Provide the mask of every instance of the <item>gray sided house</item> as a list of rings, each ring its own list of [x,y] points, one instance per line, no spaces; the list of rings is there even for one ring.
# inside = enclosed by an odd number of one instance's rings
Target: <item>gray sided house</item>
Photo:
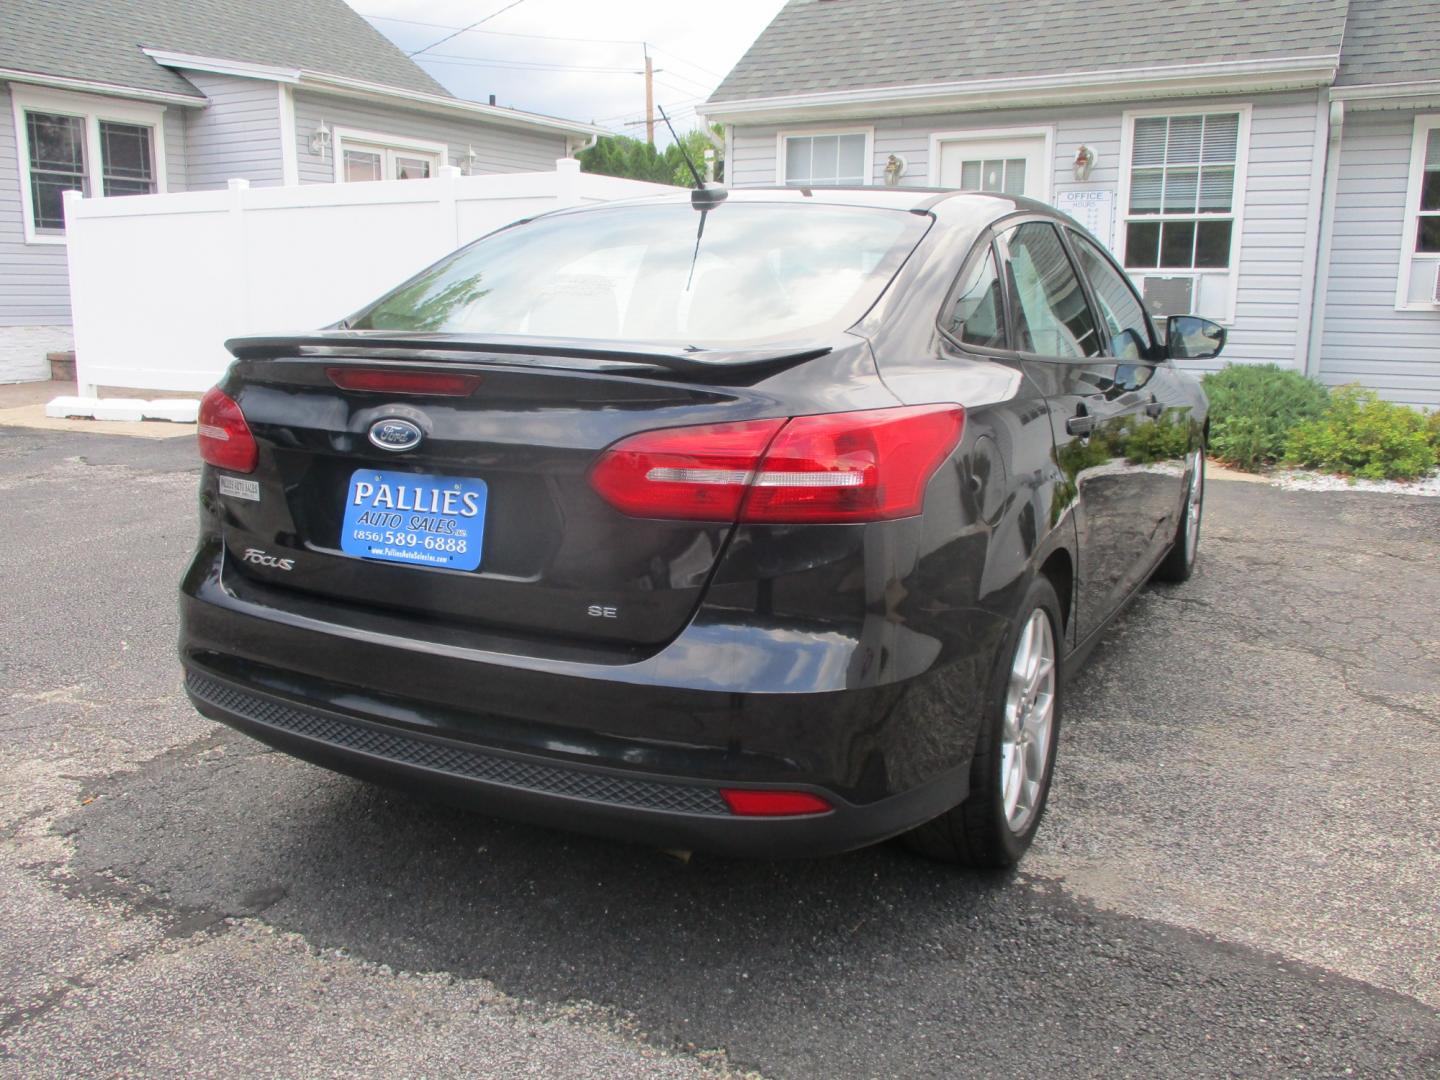
[[[549,170],[602,131],[588,125],[455,98],[340,0],[25,0],[0,7],[0,382],[47,377],[46,353],[72,348],[62,193],[75,188],[90,196],[219,189],[235,178],[259,185],[328,183],[432,176],[444,164],[472,173]],[[142,288],[144,283],[117,282],[117,288]]]
[[[727,127],[727,176],[736,185],[901,184],[1014,192],[1051,202],[1085,222],[1130,269],[1155,315],[1194,311],[1230,328],[1225,360],[1291,365],[1333,384],[1359,381],[1392,400],[1440,409],[1440,5],[1433,0],[1057,0],[1047,4],[938,0],[791,0],[700,110]]]

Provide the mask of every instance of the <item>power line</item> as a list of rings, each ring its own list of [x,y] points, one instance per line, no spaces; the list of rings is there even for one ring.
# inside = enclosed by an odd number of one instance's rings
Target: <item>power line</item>
[[[678,60],[687,64],[717,79],[722,79],[726,77],[723,74],[716,72],[701,65],[666,48],[657,45],[652,47],[658,52],[663,52]]]
[[[512,63],[542,64],[548,66],[576,66],[555,61],[542,59],[530,60],[523,57],[511,56],[494,57],[463,53],[455,53],[441,52],[428,54],[432,57],[436,57],[459,60],[490,61]],[[595,70],[608,70],[634,72],[635,68],[633,64],[624,67],[608,66],[589,68]]]
[[[714,84],[704,82],[691,78],[672,68],[656,69],[662,71],[671,77],[678,78],[691,85],[690,89],[675,87],[686,92],[693,93],[697,89],[708,95]]]
[[[363,18],[453,31],[452,37],[462,33],[473,33],[540,40],[561,41],[611,45],[646,45],[641,39],[624,39],[583,37],[475,29],[479,23],[463,27],[391,16],[362,14]],[[724,75],[714,71],[667,48],[651,45],[652,48],[717,79],[724,79]],[[450,39],[446,36],[422,51],[426,51]],[[508,8],[487,17],[493,18]]]
[[[396,22],[439,29],[453,30],[459,33],[472,32],[491,35],[547,40],[582,42],[596,44],[609,44],[640,45],[645,44],[639,39],[612,39],[538,34],[530,33],[475,30],[475,23],[468,27],[455,27],[451,25],[380,15],[368,15],[362,14],[362,18],[384,21]]]
[[[572,71],[589,73],[635,75],[636,71],[632,68],[595,67],[576,65],[548,63],[485,57],[465,57],[442,54],[433,55],[415,58],[420,62],[449,64],[459,66],[512,68],[528,70],[560,71],[565,72]]]
[[[462,34],[472,30],[481,25],[521,4],[525,0],[512,0],[512,2],[498,10],[466,26],[454,29],[453,32],[422,48],[406,54],[412,58]]]
[[[695,94],[694,90],[678,86],[657,78],[655,81],[657,85],[664,86],[676,93],[687,95],[686,100],[694,101],[703,100],[708,96],[708,88],[705,93]]]

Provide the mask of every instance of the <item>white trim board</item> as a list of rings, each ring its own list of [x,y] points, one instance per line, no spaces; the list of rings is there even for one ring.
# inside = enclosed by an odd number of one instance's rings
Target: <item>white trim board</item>
[[[143,52],[161,67],[201,71],[214,74],[270,80],[293,83],[298,82],[301,75],[300,69],[283,67],[221,58],[202,57],[160,49],[142,48]]]
[[[1051,202],[1054,185],[1056,128],[1053,124],[1026,127],[978,128],[932,133],[929,140],[929,156],[927,172],[927,185],[933,187],[941,187],[940,168],[941,144],[947,142],[962,142],[1003,141],[1009,139],[1029,139],[1044,137],[1044,156],[1042,164],[1043,192],[1037,197],[1042,201]]]
[[[1411,145],[1404,217],[1396,291],[1395,311],[1440,311],[1440,303],[1412,302],[1409,298],[1411,277],[1416,259],[1440,265],[1440,255],[1420,254],[1415,251],[1419,206],[1428,138],[1431,131],[1440,128],[1440,113],[1415,116]]]
[[[1343,101],[1356,109],[1407,107],[1428,107],[1428,102],[1440,99],[1440,80],[1427,80],[1384,84],[1374,84],[1334,87],[1329,92],[1331,100]]]
[[[792,121],[803,122],[804,117],[857,120],[862,117],[967,111],[1013,107],[1197,96],[1211,96],[1327,86],[1332,83],[1338,66],[1338,53],[1324,55],[1053,74],[914,85],[880,87],[702,103],[696,111],[711,120],[751,124]]]
[[[31,194],[30,158],[25,116],[27,109],[84,118],[86,135],[86,181],[91,190],[84,192],[89,198],[102,193],[101,175],[103,156],[99,132],[99,121],[109,121],[150,127],[151,131],[152,168],[155,174],[156,194],[167,190],[164,120],[165,106],[26,86],[12,85],[10,89],[20,187],[20,200],[25,242],[32,245],[65,245],[65,234],[36,232]]]
[[[134,88],[82,79],[0,68],[0,81],[27,86],[35,86],[122,98],[140,102],[156,102],[202,109],[207,103],[207,99],[199,93],[189,94]]]
[[[392,103],[403,101],[423,111],[463,114],[473,118],[488,120],[500,126],[587,136],[612,135],[608,129],[589,124],[427,92],[409,90],[377,83],[302,69],[269,66],[234,60],[150,49],[143,49],[157,64],[182,71],[189,70],[274,81],[354,98]]]
[[[277,85],[278,97],[279,132],[282,168],[282,183],[287,186],[294,186],[299,184],[298,159],[298,150],[293,93],[289,85],[282,83]]]
[[[1165,108],[1125,110],[1122,114],[1121,138],[1118,158],[1119,180],[1117,184],[1114,253],[1117,260],[1130,276],[1187,276],[1196,278],[1224,274],[1231,275],[1227,312],[1214,320],[1226,326],[1233,326],[1237,307],[1251,133],[1252,103],[1198,105],[1190,110],[1178,104]],[[1125,262],[1132,168],[1131,164],[1135,120],[1150,117],[1218,114],[1239,113],[1235,168],[1234,191],[1231,217],[1233,221],[1230,251],[1230,264],[1227,269],[1157,268],[1150,270],[1128,268]]]

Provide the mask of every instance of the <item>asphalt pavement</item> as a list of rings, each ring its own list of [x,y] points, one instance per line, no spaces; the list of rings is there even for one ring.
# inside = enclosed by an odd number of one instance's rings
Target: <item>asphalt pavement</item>
[[[1198,574],[1185,586],[1151,586],[1114,627],[1069,691],[1055,791],[1040,838],[1017,874],[981,876],[922,861],[893,843],[838,858],[781,862],[693,859],[475,816],[335,775],[270,751],[193,713],[179,689],[173,592],[193,536],[195,468],[190,442],[0,428],[0,830],[0,1074],[11,1076],[187,1075],[583,1077],[1438,1076],[1440,1061],[1440,500],[1354,493],[1289,493],[1262,484],[1211,482]]]

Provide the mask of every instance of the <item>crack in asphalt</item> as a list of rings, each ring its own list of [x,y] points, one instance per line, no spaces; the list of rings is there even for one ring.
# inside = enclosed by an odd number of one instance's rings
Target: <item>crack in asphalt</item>
[[[1397,866],[1409,881],[1361,880],[1388,851],[1410,851],[1433,823],[1416,821],[1404,840],[1375,826],[1341,838],[1314,878],[1294,863],[1317,845],[1283,845],[1239,818],[1281,778],[1262,746],[1250,761],[1249,691],[1226,696],[1206,669],[1206,638],[1234,647],[1218,659],[1242,683],[1262,649],[1310,700],[1344,697],[1357,728],[1331,728],[1333,770],[1299,786],[1302,799],[1333,792],[1360,748],[1352,732],[1416,731],[1414,707],[1367,682],[1404,663],[1422,680],[1434,659],[1408,611],[1424,612],[1434,579],[1388,561],[1425,565],[1435,514],[1378,496],[1227,493],[1215,484],[1217,520],[1243,521],[1262,541],[1211,531],[1212,553],[1191,585],[1144,592],[1076,683],[1062,767],[1072,768],[1027,872],[1002,877],[957,873],[884,846],[837,859],[775,864],[670,857],[462,813],[327,774],[218,727],[194,739],[166,690],[174,652],[142,634],[173,619],[171,568],[189,534],[173,524],[139,563],[117,549],[91,565],[83,620],[49,619],[44,597],[10,612],[44,652],[19,651],[8,705],[50,712],[53,738],[0,713],[6,732],[32,755],[13,775],[42,781],[36,795],[12,790],[4,832],[23,877],[90,915],[77,920],[80,943],[16,954],[57,960],[54,978],[0,1013],[0,1056],[19,1039],[29,1052],[5,1063],[32,1072],[45,1061],[107,1061],[106,1034],[145,1039],[167,1022],[137,984],[212,969],[222,993],[252,965],[273,960],[270,933],[307,951],[326,980],[359,963],[388,978],[415,971],[464,989],[435,1009],[452,1017],[494,1008],[608,1028],[629,1042],[723,1071],[747,1062],[775,1077],[1015,1075],[1440,1075],[1440,1010],[1383,984],[1435,927],[1394,905],[1427,896],[1420,864]],[[53,534],[76,490],[95,502],[85,537],[120,535],[105,522],[133,519],[137,505],[189,513],[177,452],[94,435],[103,451],[59,465],[53,438],[35,452],[52,460],[25,496],[1,566],[63,596],[69,568],[34,539]],[[1313,929],[1286,923],[1254,889],[1236,883],[1253,864],[1253,880],[1305,887],[1333,872],[1346,903],[1376,903],[1380,915],[1356,924],[1373,936],[1376,964],[1357,961],[1343,903],[1320,899]],[[261,1055],[279,1050],[313,987],[290,974],[273,992],[297,995],[273,1030],[229,1024],[220,1037]],[[1158,777],[1135,777],[1115,744],[1148,726],[1156,754],[1187,767]],[[428,1028],[391,1013],[362,1019],[377,1037],[427,1050]],[[1168,904],[1147,908],[1125,860],[1143,851],[1139,872],[1172,877]],[[116,653],[102,603],[134,606],[135,648]],[[1261,788],[1240,799],[1205,753],[1233,754]],[[1143,850],[1147,822],[1166,815],[1240,837],[1164,833]],[[86,649],[97,702],[60,686]],[[1318,509],[1352,541],[1300,539]],[[1357,787],[1349,813],[1389,811],[1378,787]],[[1208,694],[1204,707],[1166,715],[1170,691]],[[1171,682],[1136,680],[1136,666],[1175,661]],[[1228,911],[1244,925],[1209,933],[1207,911]],[[1230,797],[1225,814],[1188,813],[1196,800]],[[105,1028],[87,1009],[119,1008],[120,1027]],[[1264,603],[1285,614],[1285,625],[1240,607]],[[1308,820],[1327,844],[1332,810]],[[1131,726],[1107,731],[1105,711],[1118,709]],[[177,743],[141,761],[147,738]],[[1303,739],[1307,718],[1279,712]],[[1354,975],[1295,960],[1295,950]],[[1117,804],[1121,788],[1149,807]],[[59,752],[65,773],[41,765]],[[1417,555],[1400,555],[1413,532]]]
[[[886,848],[797,864],[750,864],[698,858],[685,865],[653,852],[512,825],[397,796],[275,756],[248,751],[242,737],[224,731],[114,777],[94,804],[56,823],[74,842],[79,891],[115,889],[114,866],[126,867],[121,898],[172,906],[203,924],[247,915],[301,937],[317,950],[341,950],[377,965],[491,981],[512,997],[554,1007],[578,1000],[596,1002],[665,1052],[687,1054],[692,1045],[724,1046],[731,1063],[777,1075],[869,1076],[879,1064],[861,1045],[836,1055],[789,1046],[788,1027],[822,1015],[796,995],[804,985],[831,1003],[822,1010],[899,1047],[885,1064],[904,1075],[936,1075],[921,1043],[893,1042],[902,1029],[918,1022],[934,1036],[1005,1008],[992,968],[1018,949],[1038,974],[1046,970],[1035,942],[1052,942],[1071,974],[1031,986],[1039,1010],[1057,1018],[1075,1013],[1072,993],[1104,999],[1106,1014],[1127,1013],[1134,1040],[1176,1035],[1177,1020],[1141,1004],[1158,995],[1199,1014],[1222,1012],[1238,997],[1246,1013],[1274,994],[1269,980],[1284,979],[1287,1016],[1320,1032],[1330,1009],[1339,1008],[1361,1028],[1419,1055],[1440,1044],[1435,1012],[1411,997],[1209,934],[1101,907],[1067,890],[1063,877],[961,875]],[[178,826],[203,791],[226,809],[206,826],[248,853],[245,862],[208,867]],[[934,1009],[953,995],[951,968],[969,972],[976,999],[950,1002],[937,1030]],[[610,959],[623,942],[643,959],[638,968]],[[271,796],[262,806],[245,804],[263,777]],[[753,991],[771,992],[781,1007],[757,1006]],[[394,923],[394,911],[412,911],[422,924]],[[595,877],[623,910],[596,898]],[[143,840],[155,834],[172,838],[163,851]],[[303,824],[284,808],[307,806]],[[847,990],[826,990],[824,971]],[[256,911],[244,911],[244,899],[265,901]],[[836,910],[836,896],[862,891]],[[1132,986],[1120,1004],[1116,985]],[[841,956],[842,940],[859,958]]]

